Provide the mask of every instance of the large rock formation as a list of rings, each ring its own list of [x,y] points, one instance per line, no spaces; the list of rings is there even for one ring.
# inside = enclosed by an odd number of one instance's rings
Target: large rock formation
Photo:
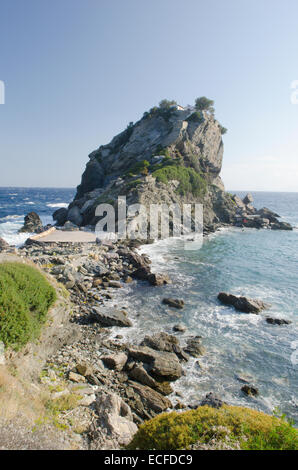
[[[126,130],[113,138],[109,144],[101,146],[89,155],[89,161],[84,172],[74,200],[69,206],[67,214],[55,214],[56,222],[68,220],[79,226],[95,226],[99,219],[95,214],[96,207],[101,203],[108,203],[117,207],[118,196],[126,196],[127,205],[141,203],[147,207],[151,204],[163,204],[204,203],[204,228],[208,231],[223,223],[241,225],[245,216],[256,215],[251,222],[244,221],[244,225],[257,227],[271,225],[266,213],[258,215],[252,205],[252,198],[249,194],[243,201],[225,192],[220,176],[223,156],[223,143],[222,138],[223,128],[209,111],[196,112],[189,108],[184,110],[174,106],[166,108],[161,106],[150,109],[136,124],[131,123]]]
[[[80,226],[96,225],[95,208],[101,202],[114,203],[119,195],[126,195],[128,204],[141,203],[147,206],[152,203],[161,204],[200,202],[204,204],[204,220],[206,225],[222,222],[231,223],[235,212],[235,204],[224,190],[223,184],[219,176],[221,170],[223,154],[223,145],[220,125],[212,115],[206,111],[195,113],[190,110],[178,110],[174,107],[168,109],[154,108],[135,124],[131,125],[108,144],[91,153],[75,198],[68,208],[68,219]]]

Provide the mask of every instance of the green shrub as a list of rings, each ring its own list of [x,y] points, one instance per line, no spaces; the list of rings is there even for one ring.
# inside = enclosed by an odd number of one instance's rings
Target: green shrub
[[[228,436],[230,442],[239,442],[242,449],[251,450],[298,450],[297,430],[289,423],[285,419],[267,415],[261,412],[244,407],[224,406],[218,409],[203,406],[196,409],[181,413],[175,412],[161,414],[140,426],[138,431],[129,445],[128,449],[153,449],[162,450],[185,449],[198,442],[206,444],[221,431],[221,440]]]
[[[188,122],[192,122],[201,123],[205,120],[204,119],[203,115],[201,111],[196,111],[192,113],[187,119]]]
[[[124,176],[128,176],[131,177],[139,174],[143,174],[143,173],[150,165],[148,161],[147,160],[143,160],[139,162],[138,162],[129,168],[124,174]]]
[[[20,263],[4,263],[0,265],[0,339],[4,342],[5,346],[10,346],[17,350],[28,342],[38,337],[42,325],[46,320],[47,313],[49,308],[54,302],[56,298],[56,292],[43,275],[36,268]]]
[[[173,162],[174,164],[163,166],[162,168],[155,170],[152,174],[158,181],[166,184],[171,180],[178,180],[180,184],[177,190],[178,193],[184,195],[191,193],[195,196],[200,196],[204,194],[206,190],[206,182],[203,177],[192,168],[177,165]]]
[[[221,125],[220,126],[220,130],[222,135],[226,134],[228,130],[226,129],[228,128],[226,128]]]

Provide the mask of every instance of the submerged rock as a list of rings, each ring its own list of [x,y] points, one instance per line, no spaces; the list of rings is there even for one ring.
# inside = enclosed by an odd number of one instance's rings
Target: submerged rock
[[[173,331],[178,332],[185,332],[187,329],[185,325],[181,324],[177,324],[173,326]]]
[[[188,339],[186,347],[185,346],[184,351],[188,354],[193,357],[198,357],[204,354],[205,354],[205,349],[202,345],[201,342],[201,338],[200,336],[196,336],[189,339]]]
[[[267,323],[274,325],[287,325],[292,323],[292,322],[288,320],[275,318],[269,317],[267,317],[266,320]]]
[[[206,395],[206,397],[200,402],[199,406],[207,406],[218,409],[219,408],[220,408],[226,403],[223,401],[214,394],[211,392]]]
[[[242,392],[249,396],[255,396],[259,395],[259,392],[257,388],[251,385],[244,385],[241,389]]]
[[[262,310],[270,308],[270,304],[265,303],[262,301],[241,296],[236,296],[232,294],[222,292],[218,294],[218,299],[224,304],[233,306],[237,310],[246,313],[253,313],[257,314]]]
[[[183,299],[165,298],[162,301],[164,305],[165,304],[178,309],[182,309],[183,308],[185,304]]]

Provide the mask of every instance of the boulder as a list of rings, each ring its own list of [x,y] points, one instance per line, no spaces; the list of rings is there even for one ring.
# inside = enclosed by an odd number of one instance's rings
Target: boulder
[[[56,222],[56,225],[61,226],[63,226],[67,220],[67,218],[68,210],[65,208],[60,208],[54,212],[52,216],[54,221]]]
[[[128,381],[129,384],[133,389],[140,397],[143,404],[147,409],[152,410],[156,413],[160,413],[167,410],[168,408],[172,408],[172,404],[169,399],[162,395],[160,393],[145,385],[142,385],[132,381]]]
[[[187,329],[185,325],[181,324],[177,324],[173,326],[173,331],[178,332],[185,332]]]
[[[156,351],[146,346],[133,346],[128,348],[128,352],[130,357],[144,363],[148,364],[150,374],[159,379],[165,381],[174,381],[178,379],[182,376],[182,368],[176,355],[176,354],[168,352],[160,351]]]
[[[93,321],[98,323],[105,327],[113,326],[124,327],[128,327],[132,326],[132,322],[129,320],[123,312],[115,310],[111,311],[103,311],[98,308],[99,307],[94,307],[92,311],[93,314],[92,314],[91,318]]]
[[[142,280],[148,280],[148,277],[151,275],[151,271],[149,267],[147,266],[142,266],[144,267],[140,267],[137,269],[132,273],[132,277],[135,279]]]
[[[236,205],[239,209],[244,210],[246,209],[246,206],[239,196],[235,195],[232,198]]]
[[[2,238],[0,236],[0,252],[3,251],[7,250],[9,248],[9,244]]]
[[[68,212],[67,217],[68,221],[69,221],[78,226],[81,226],[83,221],[83,218],[81,214],[80,210],[78,206],[73,206]]]
[[[127,445],[132,439],[138,428],[133,421],[133,416],[130,408],[117,394],[107,391],[102,391],[97,394],[96,401],[96,408],[100,421],[101,427],[107,430],[108,436],[112,441],[116,441],[120,445]]]
[[[211,392],[206,395],[206,397],[200,402],[199,406],[207,406],[218,409],[219,408],[220,408],[226,403],[223,401],[214,394]]]
[[[182,349],[179,344],[179,340],[174,336],[168,334],[164,332],[160,332],[155,334],[151,336],[145,336],[142,342],[141,341],[141,346],[148,346],[148,347],[158,351],[172,352],[175,353],[180,360],[188,360],[188,356]]]
[[[183,299],[165,298],[164,298],[162,302],[164,304],[169,305],[169,306],[174,308],[181,309],[183,308],[185,304]]]
[[[263,208],[258,210],[257,213],[261,218],[263,218],[268,219],[271,223],[274,222],[278,222],[278,220],[277,220],[280,216],[276,213],[265,207]]]
[[[266,320],[267,323],[274,325],[287,325],[292,323],[292,322],[288,320],[275,318],[269,317],[267,317]]]
[[[113,354],[101,357],[101,359],[106,366],[111,369],[121,371],[124,367],[127,361],[128,357],[124,352],[119,352],[121,353]]]
[[[259,392],[257,388],[251,385],[244,385],[241,389],[242,392],[249,396],[255,396],[259,395]]]
[[[24,221],[24,226],[18,231],[21,233],[25,232],[26,233],[33,233],[42,230],[43,226],[40,218],[36,212],[30,212],[25,216]]]
[[[270,308],[270,305],[265,303],[262,301],[245,297],[240,296],[236,296],[232,294],[222,292],[218,294],[218,298],[220,302],[226,305],[231,305],[237,310],[246,313],[253,313],[257,314],[262,310]]]
[[[140,364],[136,364],[131,370],[128,375],[131,378],[142,384],[152,388],[156,388],[156,382],[147,372],[144,367]]]
[[[176,355],[171,353],[164,352],[160,352],[154,360],[152,368],[150,370],[151,374],[156,377],[160,380],[167,381],[174,381],[178,379],[182,376],[182,368]]]
[[[116,288],[121,288],[122,286],[120,282],[119,281],[111,280],[109,282],[109,287]]]
[[[175,336],[171,335],[168,334],[164,332],[160,332],[155,334],[151,336],[145,336],[143,340],[140,345],[142,346],[146,346],[155,350],[158,351],[173,352],[173,347],[179,345],[179,341]]]
[[[243,203],[246,205],[252,204],[254,200],[252,195],[253,194],[249,193],[243,198]]]
[[[80,374],[78,374],[74,372],[70,371],[68,376],[69,380],[73,381],[74,382],[79,383],[86,382],[86,378]]]
[[[202,345],[201,342],[201,338],[200,336],[196,336],[188,339],[186,347],[185,346],[184,351],[188,354],[193,357],[198,357],[204,354],[205,354],[205,349]]]
[[[76,369],[79,374],[85,377],[87,376],[91,376],[93,373],[92,367],[85,363],[80,363],[76,365]]]
[[[148,276],[148,280],[151,285],[156,286],[160,286],[164,285],[169,284],[172,282],[167,274],[151,274]]]

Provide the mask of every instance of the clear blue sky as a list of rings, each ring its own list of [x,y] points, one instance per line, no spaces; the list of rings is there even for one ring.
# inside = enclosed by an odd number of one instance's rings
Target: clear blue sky
[[[144,112],[164,98],[175,99],[182,104],[193,103],[197,96],[205,95],[215,100],[216,116],[229,131],[224,137],[225,149],[222,175],[227,189],[276,190],[298,191],[298,105],[291,104],[291,82],[298,79],[298,4],[296,0],[65,0],[0,0],[0,79],[6,84],[6,104],[0,106],[0,124],[1,186],[39,186],[72,187],[78,184],[90,152],[108,141],[131,121],[137,121]]]

